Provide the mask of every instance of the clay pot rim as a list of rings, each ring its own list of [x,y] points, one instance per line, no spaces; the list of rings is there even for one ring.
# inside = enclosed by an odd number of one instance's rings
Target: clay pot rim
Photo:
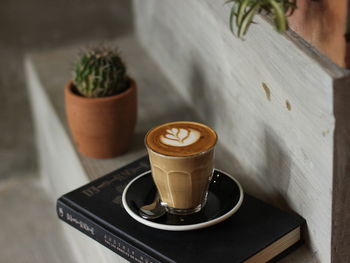
[[[72,91],[72,89],[74,86],[74,84],[72,80],[69,80],[65,87],[66,93],[67,91],[70,95],[75,97],[75,99],[87,102],[88,101],[101,102],[114,100],[122,98],[129,95],[134,90],[136,89],[136,84],[134,80],[130,77],[127,77],[130,83],[130,85],[126,90],[121,93],[115,95],[103,97],[91,98],[82,96],[77,94]]]

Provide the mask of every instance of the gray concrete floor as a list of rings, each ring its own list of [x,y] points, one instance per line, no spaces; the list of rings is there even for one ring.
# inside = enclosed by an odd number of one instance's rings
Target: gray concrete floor
[[[32,120],[23,73],[23,57],[28,52],[59,47],[70,44],[92,41],[107,40],[132,31],[132,14],[131,1],[127,0],[65,0],[59,1],[49,0],[1,0],[0,5],[0,172],[0,209],[1,213],[0,236],[0,262],[8,263],[74,262],[71,256],[61,233],[58,221],[56,217],[54,203],[38,183],[38,169]]]
[[[47,195],[44,191],[36,178],[21,178],[16,177],[2,181],[0,185],[0,199],[1,219],[0,234],[1,232],[0,243],[0,262],[5,263],[45,263],[49,262],[56,263],[74,263],[75,261],[61,231],[61,227],[55,213],[54,203]]]

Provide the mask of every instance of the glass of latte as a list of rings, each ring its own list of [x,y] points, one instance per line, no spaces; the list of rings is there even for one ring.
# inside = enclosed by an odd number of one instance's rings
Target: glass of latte
[[[162,124],[150,130],[145,137],[145,144],[147,148],[151,165],[152,175],[161,199],[161,203],[166,209],[168,213],[181,215],[185,215],[195,213],[201,210],[206,203],[209,184],[212,176],[214,165],[214,149],[217,142],[217,135],[215,131],[206,125],[195,122],[179,121]]]

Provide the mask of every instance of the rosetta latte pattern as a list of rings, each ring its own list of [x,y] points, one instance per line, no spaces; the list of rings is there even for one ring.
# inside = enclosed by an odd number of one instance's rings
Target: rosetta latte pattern
[[[161,135],[160,140],[163,143],[170,146],[181,147],[187,146],[197,142],[200,137],[200,132],[194,129],[190,128],[172,128],[166,130],[166,134],[165,135]]]

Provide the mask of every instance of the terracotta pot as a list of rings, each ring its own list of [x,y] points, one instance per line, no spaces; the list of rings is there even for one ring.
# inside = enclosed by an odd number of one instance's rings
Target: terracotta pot
[[[129,145],[133,134],[137,116],[137,98],[136,83],[130,78],[130,86],[127,90],[120,94],[113,96],[98,98],[88,98],[78,95],[74,90],[74,85],[72,81],[68,82],[65,87],[65,95],[66,113],[69,127],[74,141],[80,153],[87,156],[95,158],[111,158],[119,155],[127,151]]]
[[[289,17],[289,24],[291,28],[319,50],[330,58],[340,66],[345,66],[345,58],[346,44],[344,36],[346,32],[346,26],[348,14],[347,8],[348,0],[320,0],[316,1],[306,0],[297,0],[297,8],[291,17]]]

